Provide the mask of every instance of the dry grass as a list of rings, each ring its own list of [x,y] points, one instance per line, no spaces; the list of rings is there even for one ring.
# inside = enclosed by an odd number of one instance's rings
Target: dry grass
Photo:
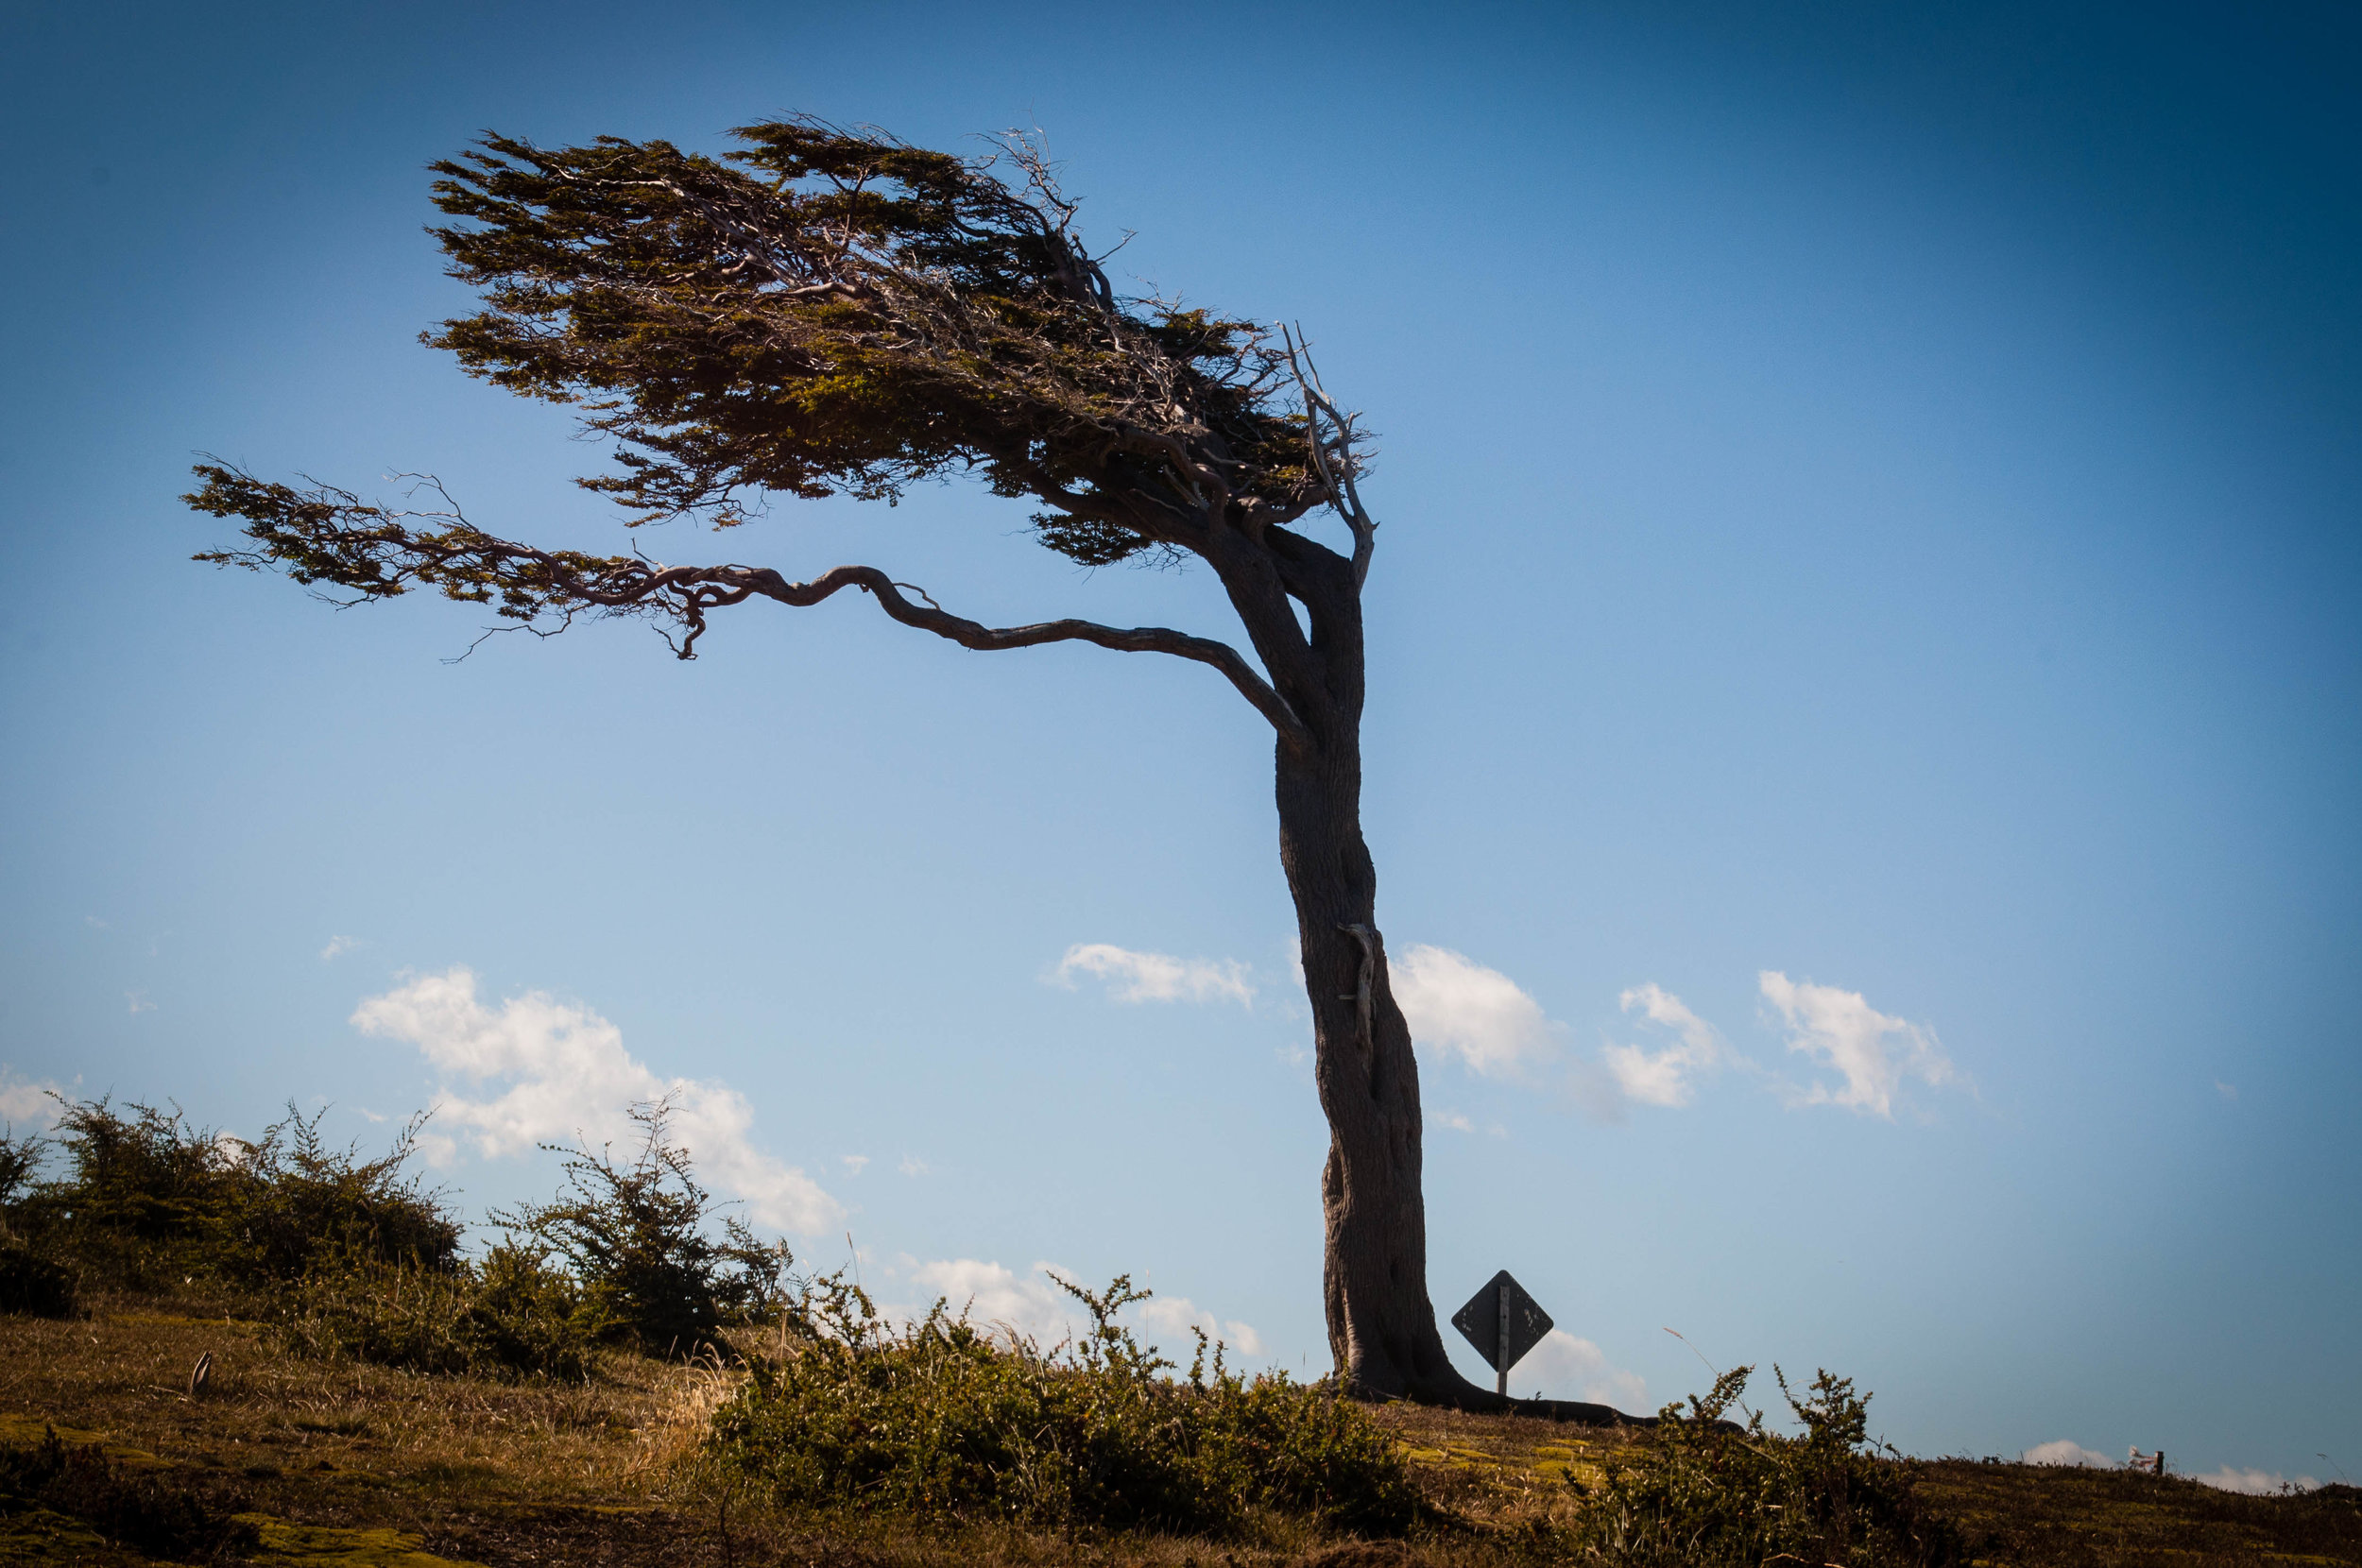
[[[1408,1544],[1324,1542],[1301,1531],[1253,1550],[1176,1538],[975,1529],[946,1537],[888,1519],[813,1521],[774,1513],[731,1491],[697,1454],[706,1421],[737,1382],[717,1363],[683,1366],[614,1354],[587,1386],[513,1384],[294,1359],[205,1302],[100,1301],[90,1319],[60,1321],[0,1316],[0,1440],[25,1443],[53,1422],[70,1441],[101,1438],[129,1463],[158,1467],[219,1508],[270,1517],[262,1561],[428,1568],[418,1553],[495,1568],[554,1562],[661,1568],[798,1563],[823,1568],[1027,1568],[1055,1564],[1153,1564],[1159,1568],[1269,1568],[1319,1561],[1326,1568],[1490,1568],[1566,1560],[1557,1532],[1583,1504],[1567,1478],[1592,1485],[1629,1436],[1398,1406],[1376,1414],[1403,1441],[1433,1515]],[[2351,1497],[2245,1498],[2129,1474],[1944,1461],[1928,1467],[1928,1490],[1983,1542],[1977,1559],[2054,1568],[2206,1568],[2235,1563],[2362,1563],[2362,1511]],[[59,1518],[18,1514],[0,1540],[0,1562],[73,1561],[128,1568],[140,1560]],[[212,1385],[196,1399],[185,1391],[190,1367],[211,1352]]]
[[[2362,1563],[2362,1493],[2345,1486],[2300,1496],[2243,1496],[2171,1476],[2162,1478],[2126,1471],[2028,1466],[1954,1459],[1928,1464],[1925,1487],[1933,1501],[1985,1541],[1988,1560],[2043,1568],[2225,1568],[2232,1565]]]

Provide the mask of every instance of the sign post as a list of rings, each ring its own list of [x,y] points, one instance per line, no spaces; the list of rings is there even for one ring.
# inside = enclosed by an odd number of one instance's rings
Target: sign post
[[[1504,1269],[1489,1281],[1451,1319],[1453,1324],[1497,1372],[1497,1392],[1506,1398],[1508,1371],[1544,1338],[1553,1326],[1552,1320]]]

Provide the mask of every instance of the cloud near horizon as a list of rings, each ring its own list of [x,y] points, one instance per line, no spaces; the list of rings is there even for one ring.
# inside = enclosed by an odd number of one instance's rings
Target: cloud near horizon
[[[1089,975],[1104,980],[1110,999],[1125,1003],[1229,1000],[1251,1008],[1255,993],[1246,966],[1234,960],[1182,959],[1162,953],[1131,950],[1111,944],[1096,943],[1070,946],[1049,978],[1051,983],[1074,990],[1077,975]]]
[[[1836,1071],[1844,1081],[1838,1086],[1820,1082],[1794,1093],[1793,1104],[1831,1104],[1892,1120],[1893,1106],[1908,1080],[1915,1079],[1931,1087],[1965,1082],[1964,1077],[1944,1053],[1932,1029],[1878,1013],[1868,1005],[1863,994],[1791,980],[1783,971],[1764,970],[1757,976],[1762,996],[1779,1013],[1789,1031],[1788,1048]]]
[[[2061,1439],[2038,1444],[2024,1451],[2020,1462],[2030,1465],[2090,1468],[2115,1468],[2115,1462],[2105,1454],[2085,1448],[2069,1439]]]
[[[1646,1384],[1641,1375],[1614,1367],[1597,1344],[1555,1328],[1508,1373],[1512,1392],[1608,1405],[1630,1414],[1646,1410]]]
[[[487,1007],[476,998],[476,977],[463,965],[408,980],[392,991],[362,1001],[350,1021],[365,1034],[411,1042],[438,1071],[473,1082],[505,1085],[491,1099],[475,1099],[446,1088],[435,1113],[437,1124],[466,1129],[478,1152],[487,1158],[527,1151],[543,1142],[626,1142],[638,1134],[626,1113],[632,1105],[670,1097],[673,1132],[695,1161],[698,1177],[719,1192],[744,1201],[750,1219],[774,1229],[809,1236],[834,1228],[843,1207],[802,1171],[758,1150],[749,1139],[754,1109],[743,1094],[716,1081],[661,1077],[626,1052],[619,1028],[593,1012],[536,991]],[[455,1150],[452,1137],[433,1131],[419,1141],[422,1151],[441,1164]]]
[[[1417,1046],[1459,1057],[1469,1069],[1484,1077],[1521,1079],[1557,1055],[1559,1031],[1535,999],[1503,973],[1478,963],[1456,951],[1428,945],[1413,945],[1391,964],[1391,987]]]
[[[59,1105],[50,1095],[63,1092],[62,1087],[48,1080],[34,1081],[19,1077],[12,1067],[0,1066],[0,1124],[11,1130],[22,1128],[43,1133],[55,1124]]]

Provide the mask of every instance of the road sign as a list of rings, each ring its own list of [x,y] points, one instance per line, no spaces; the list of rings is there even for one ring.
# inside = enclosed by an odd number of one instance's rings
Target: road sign
[[[1497,1391],[1506,1395],[1508,1370],[1537,1345],[1554,1325],[1551,1319],[1504,1269],[1486,1284],[1453,1316],[1452,1323],[1497,1372]]]

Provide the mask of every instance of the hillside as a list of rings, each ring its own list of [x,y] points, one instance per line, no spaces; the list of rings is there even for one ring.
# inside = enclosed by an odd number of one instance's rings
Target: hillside
[[[1339,1542],[1284,1523],[1253,1544],[1110,1531],[1039,1532],[1001,1525],[924,1529],[885,1517],[772,1509],[724,1479],[698,1451],[708,1420],[736,1374],[613,1351],[585,1382],[511,1382],[292,1356],[214,1300],[108,1296],[73,1320],[0,1317],[0,1437],[18,1464],[54,1432],[92,1474],[63,1510],[12,1498],[0,1521],[0,1562],[219,1560],[432,1568],[434,1564],[761,1564],[1192,1563],[1475,1564],[1566,1560],[1554,1531],[1586,1504],[1567,1477],[1594,1488],[1625,1446],[1617,1435],[1403,1407],[1378,1412],[1408,1455],[1426,1511],[1407,1543]],[[2235,1497],[2168,1477],[1943,1460],[1926,1467],[1922,1490],[1967,1532],[1973,1561],[2063,1565],[2362,1563],[2362,1509],[2353,1488],[2285,1498]],[[192,1396],[190,1371],[208,1355],[211,1375]],[[147,1531],[152,1557],[125,1543]]]

